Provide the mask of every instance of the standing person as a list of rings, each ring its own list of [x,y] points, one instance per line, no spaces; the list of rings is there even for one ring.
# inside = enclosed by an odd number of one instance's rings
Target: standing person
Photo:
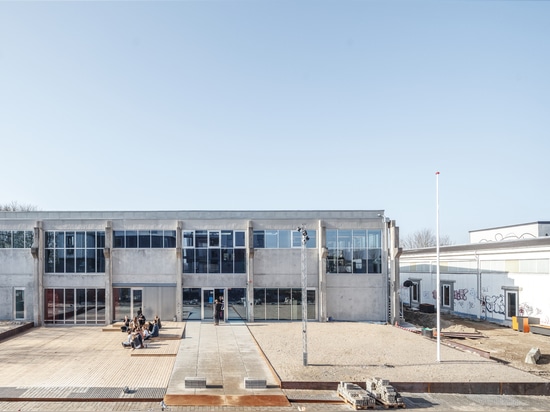
[[[224,299],[223,295],[220,295],[218,300],[220,304],[220,308],[219,315],[221,321],[225,321],[224,312]]]
[[[221,310],[222,306],[220,302],[216,299],[214,303],[214,325],[219,325],[220,315]]]

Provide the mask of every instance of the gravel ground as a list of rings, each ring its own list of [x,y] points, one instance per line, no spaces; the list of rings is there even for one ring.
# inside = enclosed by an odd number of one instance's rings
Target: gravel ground
[[[343,322],[331,322],[327,323],[309,322],[307,326],[307,354],[308,366],[303,366],[302,322],[268,322],[249,324],[249,328],[282,381],[363,381],[368,377],[379,377],[395,382],[548,382],[545,378],[490,359],[485,358],[473,353],[452,348],[443,344],[439,344],[439,362],[437,339],[426,337],[395,326],[369,323]]]

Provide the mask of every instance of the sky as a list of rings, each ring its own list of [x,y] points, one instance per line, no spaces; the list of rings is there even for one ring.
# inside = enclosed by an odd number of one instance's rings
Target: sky
[[[446,0],[291,0],[0,1],[0,204],[19,202],[44,211],[185,210],[381,210],[399,226],[401,239],[423,229],[437,230],[455,244],[468,243],[470,230],[550,220],[549,160],[550,146],[550,1]]]

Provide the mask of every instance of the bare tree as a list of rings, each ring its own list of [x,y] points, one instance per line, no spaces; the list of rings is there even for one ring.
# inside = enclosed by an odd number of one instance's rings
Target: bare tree
[[[437,242],[436,236],[431,229],[424,228],[413,233],[401,240],[401,247],[404,249],[414,249],[431,247],[435,247]],[[443,246],[448,245],[452,245],[453,243],[448,236],[440,236],[440,245]]]
[[[5,204],[0,204],[0,211],[6,211],[10,212],[21,211],[36,211],[37,207],[35,205],[27,204],[20,204],[16,201],[12,201],[12,202]]]

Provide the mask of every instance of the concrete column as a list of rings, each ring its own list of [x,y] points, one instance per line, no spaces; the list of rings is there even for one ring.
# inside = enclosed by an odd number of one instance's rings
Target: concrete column
[[[34,259],[33,274],[34,279],[33,302],[33,321],[35,326],[44,326],[44,292],[43,288],[44,264],[44,250],[45,242],[44,240],[43,221],[37,221],[34,228],[34,235],[33,244],[31,247],[31,253]]]
[[[113,243],[113,236],[112,221],[107,221],[105,229],[105,243],[104,247],[105,267],[105,318],[106,316],[105,323],[110,324],[114,317],[113,298],[112,281],[113,277],[112,272],[112,262],[111,255]]]
[[[326,228],[320,219],[317,230],[318,232],[318,248],[319,254],[318,271],[319,275],[318,294],[318,320],[321,322],[326,322],[328,317],[327,312],[326,282],[326,259],[328,254],[328,250],[326,247]]]
[[[391,262],[390,265],[390,293],[391,307],[390,320],[392,325],[399,321],[400,305],[399,293],[400,287],[399,258],[403,250],[399,246],[399,229],[395,224],[395,220],[391,220],[389,223],[391,241],[389,250]]]
[[[253,226],[251,221],[248,221],[246,245],[247,247],[247,258],[248,262],[247,267],[247,279],[246,292],[247,300],[247,320],[250,322],[254,322],[254,285],[253,281],[254,275],[254,258],[253,235]]]
[[[176,257],[177,255],[175,272],[176,278],[176,294],[175,298],[176,306],[176,318],[178,322],[183,321],[183,273],[182,248],[182,238],[183,222],[179,221],[177,222],[176,239]]]

